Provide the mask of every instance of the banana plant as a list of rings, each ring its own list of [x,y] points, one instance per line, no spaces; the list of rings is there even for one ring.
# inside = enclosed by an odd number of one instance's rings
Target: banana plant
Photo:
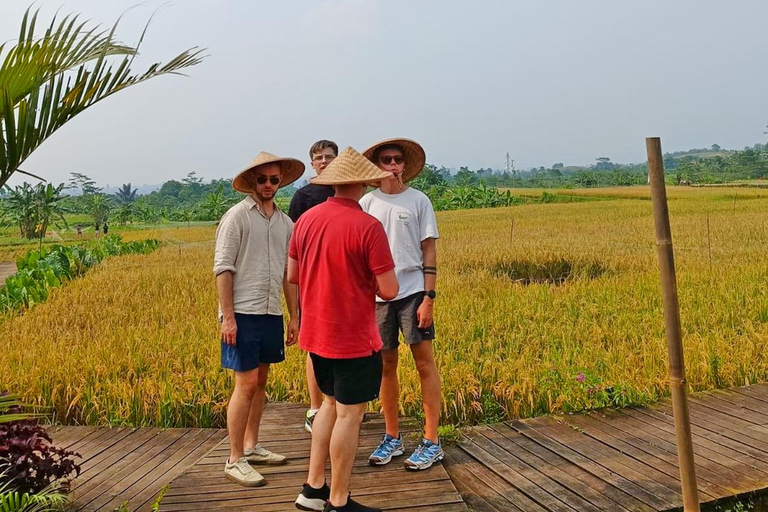
[[[147,30],[146,26],[136,46],[122,44],[115,39],[117,22],[108,30],[102,30],[100,26],[81,20],[79,15],[68,15],[58,20],[55,15],[42,36],[37,35],[39,9],[32,12],[31,8],[24,13],[18,40],[15,46],[7,48],[7,43],[0,44],[0,179],[0,189],[16,171],[37,177],[20,169],[28,157],[49,137],[70,120],[91,106],[124,89],[162,75],[175,74],[202,61],[204,50],[194,47],[179,54],[164,64],[159,62],[152,64],[143,72],[135,73],[132,66]]]

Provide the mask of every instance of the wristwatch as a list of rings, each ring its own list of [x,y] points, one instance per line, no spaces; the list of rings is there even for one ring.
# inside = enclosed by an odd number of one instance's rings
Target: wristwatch
[[[431,299],[435,299],[437,294],[435,290],[427,290],[429,291],[425,291],[425,295]]]

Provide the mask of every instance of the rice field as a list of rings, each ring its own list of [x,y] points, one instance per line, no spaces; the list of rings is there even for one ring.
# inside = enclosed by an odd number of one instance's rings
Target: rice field
[[[601,201],[522,205],[516,207],[439,213],[437,328],[436,352],[443,383],[443,421],[461,425],[607,406],[649,403],[666,394],[666,347],[649,191],[644,187],[548,192],[603,197]],[[215,284],[211,270],[214,226],[125,232],[124,239],[161,238],[168,244],[150,255],[110,258],[82,278],[54,292],[49,301],[24,314],[0,318],[0,348],[3,355],[0,388],[20,393],[30,402],[48,407],[53,420],[71,424],[189,426],[222,426],[233,378],[220,368]],[[671,187],[669,191],[688,379],[692,390],[747,384],[767,380],[768,364],[768,191],[757,189],[700,189]],[[272,400],[306,401],[303,352],[289,347],[286,362],[272,367],[268,392]],[[420,391],[416,370],[405,348],[400,369],[402,413],[418,416]]]

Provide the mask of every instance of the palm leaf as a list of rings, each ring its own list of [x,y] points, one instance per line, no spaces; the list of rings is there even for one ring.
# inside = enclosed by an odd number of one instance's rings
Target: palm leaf
[[[55,16],[42,38],[37,38],[34,34],[39,10],[33,13],[28,9],[23,18],[18,43],[6,53],[0,68],[0,188],[37,147],[68,121],[89,107],[126,88],[164,74],[181,74],[182,70],[200,63],[204,57],[203,50],[195,47],[181,53],[164,64],[159,62],[152,64],[144,72],[136,73],[131,69],[147,29],[142,32],[139,43],[132,47],[119,43],[115,38],[117,21],[108,32],[100,30],[98,26],[89,27],[89,22],[80,22],[79,16],[66,16],[57,22]],[[5,51],[5,45],[0,45],[0,57]]]

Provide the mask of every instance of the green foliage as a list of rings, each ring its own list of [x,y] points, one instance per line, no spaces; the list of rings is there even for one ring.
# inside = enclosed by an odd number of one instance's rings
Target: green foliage
[[[0,485],[0,512],[42,512],[65,511],[68,503],[68,498],[59,482],[54,482],[41,492],[34,493],[22,492],[12,489],[9,482]],[[3,481],[5,473],[0,473],[0,481]]]
[[[17,273],[7,278],[4,287],[0,289],[0,312],[16,311],[31,307],[47,300],[52,289],[60,286],[67,281],[83,275],[90,268],[108,256],[128,254],[146,254],[156,249],[160,244],[159,240],[152,239],[128,242],[122,242],[120,235],[113,234],[104,237],[91,246],[80,245],[72,246],[55,245],[29,252],[17,261]]]
[[[450,424],[445,425],[440,425],[438,428],[438,435],[440,442],[443,446],[453,446],[457,444],[460,440],[462,435],[460,429],[456,425]]]
[[[550,403],[540,403],[536,406],[541,410],[551,409],[555,404],[566,413],[575,412],[612,406],[619,407],[649,403],[653,397],[647,396],[641,392],[627,386],[612,385],[606,382],[593,370],[585,368],[576,368],[565,370],[557,367],[553,367],[540,374],[538,381],[541,390],[540,399]]]
[[[0,188],[14,174],[37,147],[72,118],[98,102],[128,87],[164,74],[177,74],[184,69],[197,64],[202,60],[201,51],[194,48],[181,53],[165,64],[153,63],[144,73],[134,74],[131,68],[144,34],[135,47],[122,44],[115,40],[116,23],[108,32],[81,20],[78,15],[53,18],[42,36],[36,30],[39,11],[33,12],[29,8],[22,19],[18,43],[6,50],[6,43],[0,44],[0,56],[4,56],[0,69]]]
[[[29,239],[43,238],[49,226],[53,221],[58,221],[66,226],[65,214],[69,211],[64,205],[63,183],[55,187],[51,184],[39,183],[33,186],[25,183],[10,190],[8,198],[3,200],[0,204],[6,218],[18,225],[21,237]]]
[[[526,202],[513,196],[509,191],[501,192],[495,188],[489,188],[482,182],[480,185],[455,186],[449,187],[444,185],[430,186],[423,191],[430,199],[436,211],[510,206]]]

